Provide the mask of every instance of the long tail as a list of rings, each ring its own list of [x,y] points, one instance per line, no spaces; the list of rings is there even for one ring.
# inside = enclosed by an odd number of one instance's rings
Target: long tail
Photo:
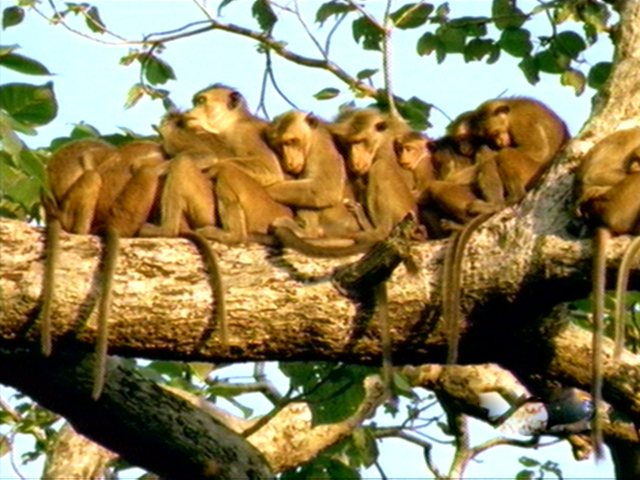
[[[628,286],[629,272],[632,264],[640,251],[640,235],[632,240],[626,249],[619,268],[616,286],[615,301],[615,312],[614,316],[615,334],[614,362],[619,361],[625,341],[625,332],[627,312],[626,298],[626,294]]]
[[[496,213],[486,213],[475,217],[458,233],[454,234],[445,259],[443,283],[443,304],[442,313],[448,337],[448,345],[447,364],[456,364],[458,356],[460,311],[461,277],[462,262],[465,248],[474,232]]]
[[[593,275],[593,326],[592,349],[592,396],[595,409],[591,424],[591,436],[596,460],[601,460],[603,456],[602,417],[601,411],[603,378],[602,367],[602,340],[604,328],[604,308],[606,265],[606,248],[610,234],[606,228],[598,228],[596,233]]]
[[[103,276],[102,289],[98,313],[98,326],[96,348],[96,358],[94,368],[94,382],[92,394],[93,399],[96,400],[100,397],[104,386],[105,380],[108,344],[108,321],[111,311],[115,269],[119,253],[120,237],[119,233],[115,228],[107,227],[105,234],[105,252],[103,270]]]
[[[393,374],[392,351],[390,328],[388,313],[388,302],[386,282],[381,282],[374,287],[374,291],[377,316],[381,333],[382,361],[382,377],[383,383],[389,394],[392,390]]]
[[[180,235],[191,241],[198,249],[202,257],[209,274],[208,279],[214,297],[215,315],[215,321],[219,331],[221,343],[226,346],[228,343],[228,328],[226,312],[224,285],[223,279],[221,274],[217,257],[211,246],[203,236],[196,232],[185,232]]]
[[[55,271],[58,261],[60,249],[60,233],[62,229],[61,221],[57,218],[51,217],[47,219],[45,261],[43,283],[43,303],[41,313],[41,351],[46,356],[51,355],[52,348],[51,329],[52,331],[51,313],[52,305],[55,294]]]

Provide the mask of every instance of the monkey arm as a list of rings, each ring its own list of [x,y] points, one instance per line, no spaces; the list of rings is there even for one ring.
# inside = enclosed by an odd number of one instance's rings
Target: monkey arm
[[[267,187],[267,192],[271,198],[280,203],[291,206],[305,208],[328,208],[340,203],[341,199],[342,185],[324,185],[315,179],[310,179],[290,180],[285,180],[274,184]]]

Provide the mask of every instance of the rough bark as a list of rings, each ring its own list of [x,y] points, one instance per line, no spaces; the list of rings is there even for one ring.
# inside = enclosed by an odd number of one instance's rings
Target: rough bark
[[[59,431],[50,451],[48,451],[42,478],[47,479],[93,480],[104,479],[107,463],[118,456],[74,431],[70,424],[66,423]]]

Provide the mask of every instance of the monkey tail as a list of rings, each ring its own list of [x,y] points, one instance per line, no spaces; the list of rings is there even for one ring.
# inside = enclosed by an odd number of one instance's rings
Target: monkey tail
[[[201,234],[192,231],[181,233],[180,236],[189,240],[197,247],[202,257],[209,274],[209,283],[214,297],[215,315],[215,321],[219,331],[221,343],[225,346],[228,344],[228,329],[226,312],[224,286],[223,279],[220,270],[217,257],[211,246]]]
[[[46,356],[50,356],[52,351],[51,327],[51,312],[52,304],[55,293],[55,271],[58,261],[60,249],[60,233],[62,228],[60,219],[54,216],[48,216],[46,230],[46,239],[45,262],[43,280],[43,303],[41,313],[41,351]]]
[[[640,235],[632,240],[625,251],[619,267],[616,286],[614,323],[615,327],[615,335],[614,362],[619,361],[625,341],[626,311],[626,293],[628,285],[630,267],[640,250]]]
[[[337,258],[364,253],[368,251],[373,245],[373,243],[355,243],[354,245],[343,247],[331,247],[314,245],[297,236],[289,227],[273,227],[272,233],[284,247],[292,249],[311,257],[328,258]]]
[[[108,225],[105,230],[104,236],[105,248],[104,246],[103,279],[103,289],[99,304],[98,317],[98,327],[96,349],[96,357],[94,371],[94,382],[92,394],[92,399],[97,400],[100,396],[104,386],[105,380],[108,346],[108,321],[111,312],[114,277],[120,245],[120,233],[114,228]]]
[[[377,311],[377,316],[381,333],[382,363],[382,376],[383,384],[388,394],[392,393],[393,375],[392,350],[389,319],[388,316],[388,302],[386,282],[381,282],[374,287],[375,300]]]
[[[603,456],[602,435],[602,416],[601,411],[603,378],[602,367],[602,341],[604,326],[604,304],[606,276],[606,247],[611,233],[605,228],[600,227],[596,232],[593,274],[593,299],[593,326],[592,349],[592,389],[591,393],[594,404],[594,413],[591,423],[591,436],[596,460],[601,460]]]
[[[472,235],[479,227],[493,216],[495,212],[477,215],[460,231],[454,234],[446,256],[443,271],[443,302],[442,313],[448,338],[447,364],[453,364],[457,363],[459,340],[460,303],[461,287],[461,273],[464,250]]]

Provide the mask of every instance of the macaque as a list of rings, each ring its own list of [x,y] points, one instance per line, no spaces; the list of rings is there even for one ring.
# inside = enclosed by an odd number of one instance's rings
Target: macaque
[[[41,320],[41,347],[44,355],[51,355],[51,311],[55,285],[55,269],[59,254],[59,235],[61,230],[77,234],[101,234],[105,239],[104,279],[98,314],[97,355],[93,397],[98,398],[103,387],[107,345],[107,320],[110,312],[113,274],[117,256],[120,236],[133,236],[146,220],[154,204],[158,177],[164,171],[165,165],[164,153],[158,144],[151,142],[136,141],[119,148],[97,139],[72,142],[58,149],[51,158],[47,167],[50,195],[43,198],[47,219],[47,249],[45,266]]]
[[[165,150],[173,156],[160,201],[159,225],[146,224],[141,231],[141,236],[175,236],[187,226],[206,238],[229,244],[246,242],[252,240],[266,242],[266,235],[272,222],[278,218],[292,218],[292,210],[272,200],[258,179],[260,172],[266,171],[258,157],[234,157],[233,145],[226,142],[225,137],[197,127],[189,127],[189,116],[175,113],[166,117],[158,128]]]
[[[555,156],[569,138],[568,130],[565,123],[549,108],[541,102],[529,98],[516,97],[512,98],[489,100],[475,109],[473,127],[477,135],[483,138],[496,152],[485,146],[481,147],[477,153],[476,160],[482,173],[484,168],[488,173],[484,176],[481,172],[478,177],[479,187],[486,201],[496,204],[513,204],[519,202],[540,177]],[[497,172],[503,185],[498,185],[492,181],[486,182],[484,178],[494,179]]]
[[[283,180],[284,176],[277,157],[266,142],[265,133],[268,123],[250,113],[245,99],[239,92],[231,88],[219,84],[215,84],[196,93],[193,98],[193,108],[184,113],[184,120],[187,128],[194,131],[203,131],[215,135],[230,152],[233,158],[231,162],[263,186],[267,186]]]
[[[593,370],[592,395],[596,404],[596,411],[592,423],[592,433],[596,458],[602,458],[602,421],[598,406],[602,398],[602,345],[606,272],[606,248],[609,238],[614,235],[640,235],[640,174],[637,170],[638,151],[640,151],[640,128],[633,128],[616,132],[606,137],[595,145],[588,153],[576,171],[576,194],[580,213],[589,225],[595,229],[593,284],[593,319],[594,325],[592,366]],[[620,303],[616,316],[614,361],[618,359],[624,344],[624,320],[622,312],[625,307],[624,295],[620,293],[622,289],[626,289],[626,281],[631,263],[639,247],[638,241],[634,240],[628,248],[620,267],[617,298]]]
[[[383,239],[388,235],[393,227],[409,213],[416,214],[416,203],[409,186],[402,177],[402,170],[397,161],[394,146],[394,139],[410,131],[404,122],[373,109],[364,109],[347,112],[341,115],[331,127],[331,131],[344,152],[348,169],[360,185],[357,200],[364,205],[371,224],[371,229],[354,233],[350,236],[358,242],[374,243]]]
[[[455,234],[451,242],[443,270],[443,317],[449,338],[447,363],[453,364],[457,361],[459,333],[461,270],[464,250],[472,234],[503,205],[518,202],[540,177],[568,138],[567,127],[557,115],[542,103],[528,98],[493,99],[482,104],[466,118],[475,138],[481,142],[475,153],[476,183],[480,195],[486,202],[473,203],[477,216],[467,223],[463,229]]]
[[[274,150],[279,154],[283,170],[293,178],[266,187],[267,192],[271,198],[296,210],[296,221],[277,222],[276,226],[288,226],[299,235],[306,238],[329,237],[339,237],[358,231],[360,227],[355,217],[346,207],[345,200],[353,200],[353,194],[347,181],[344,160],[338,151],[326,125],[312,114],[296,111],[291,111],[275,118],[267,130],[267,139]]]
[[[475,163],[476,152],[482,144],[482,139],[474,132],[474,112],[465,112],[452,121],[446,131],[446,136],[431,142],[432,159],[437,179],[430,182],[418,201],[420,214],[437,237],[447,236],[451,230],[458,230],[479,214],[498,211],[498,206],[485,201],[477,187],[480,171]],[[500,183],[497,172],[492,181]],[[437,223],[432,220],[434,216],[438,219]]]
[[[429,138],[418,132],[412,131],[399,136],[394,141],[394,148],[399,165],[413,174],[413,181],[410,187],[413,195],[416,200],[420,197],[422,193],[436,178],[436,174],[433,162],[433,156],[430,147],[431,142]]]

